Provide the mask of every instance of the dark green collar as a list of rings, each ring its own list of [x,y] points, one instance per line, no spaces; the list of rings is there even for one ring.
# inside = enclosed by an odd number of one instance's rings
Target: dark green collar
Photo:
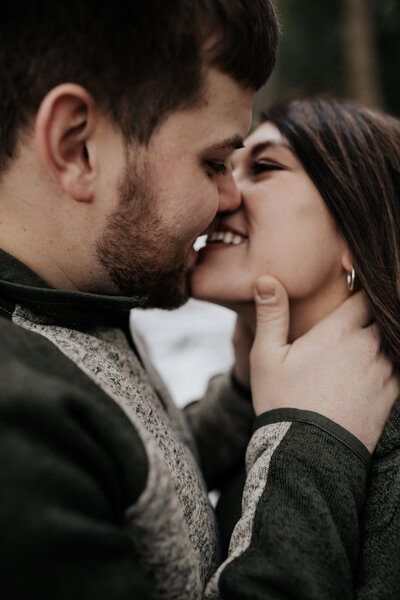
[[[51,287],[24,264],[12,256],[0,249],[0,296],[9,302],[21,305],[33,311],[50,322],[76,327],[93,325],[107,324],[124,319],[132,308],[144,306],[146,298],[137,296],[132,297],[114,296],[68,291],[58,290]]]

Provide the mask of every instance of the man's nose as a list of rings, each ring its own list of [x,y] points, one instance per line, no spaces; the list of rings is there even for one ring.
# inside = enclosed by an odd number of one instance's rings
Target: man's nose
[[[218,187],[219,195],[219,203],[218,212],[229,212],[234,211],[238,209],[241,203],[241,194],[239,189],[236,183],[231,170],[227,174],[220,178]]]

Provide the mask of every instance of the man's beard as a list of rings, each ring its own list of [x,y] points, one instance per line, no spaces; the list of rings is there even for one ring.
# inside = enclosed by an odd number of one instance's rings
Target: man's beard
[[[117,210],[111,217],[102,236],[96,244],[97,255],[102,265],[107,271],[110,279],[122,295],[145,297],[145,306],[149,308],[159,308],[170,309],[179,307],[188,300],[188,287],[186,273],[186,265],[188,258],[188,249],[183,247],[182,241],[173,236],[156,213],[157,200],[152,193],[148,178],[141,176],[129,163],[119,186],[120,203]]]

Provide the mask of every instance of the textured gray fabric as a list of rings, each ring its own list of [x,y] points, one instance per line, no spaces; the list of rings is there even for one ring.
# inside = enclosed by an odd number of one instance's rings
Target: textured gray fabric
[[[100,386],[125,412],[135,426],[146,448],[150,467],[147,486],[138,502],[126,512],[126,527],[131,532],[133,541],[140,540],[139,559],[145,571],[153,575],[156,571],[154,598],[195,600],[202,597],[202,590],[217,564],[217,545],[214,517],[197,463],[186,443],[189,431],[183,426],[182,417],[175,419],[176,410],[167,395],[162,395],[168,411],[174,411],[174,418],[170,419],[153,388],[146,371],[130,348],[124,333],[120,329],[99,327],[84,333],[76,330],[42,324],[36,320],[34,315],[25,309],[17,307],[12,319],[16,324],[45,337]]]
[[[246,457],[247,478],[243,494],[242,507],[242,515],[235,528],[232,535],[228,557],[225,562],[221,564],[207,587],[205,600],[216,600],[220,597],[218,587],[220,575],[229,563],[233,561],[247,550],[251,542],[252,525],[258,502],[266,487],[268,478],[268,472],[271,459],[276,449],[291,427],[291,422],[282,422],[261,427],[253,435],[248,446]]]

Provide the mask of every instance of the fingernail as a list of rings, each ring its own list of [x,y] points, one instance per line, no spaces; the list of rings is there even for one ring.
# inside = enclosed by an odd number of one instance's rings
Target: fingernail
[[[275,287],[270,281],[266,280],[261,280],[257,282],[256,291],[258,296],[261,301],[265,301],[272,300],[275,296]]]

